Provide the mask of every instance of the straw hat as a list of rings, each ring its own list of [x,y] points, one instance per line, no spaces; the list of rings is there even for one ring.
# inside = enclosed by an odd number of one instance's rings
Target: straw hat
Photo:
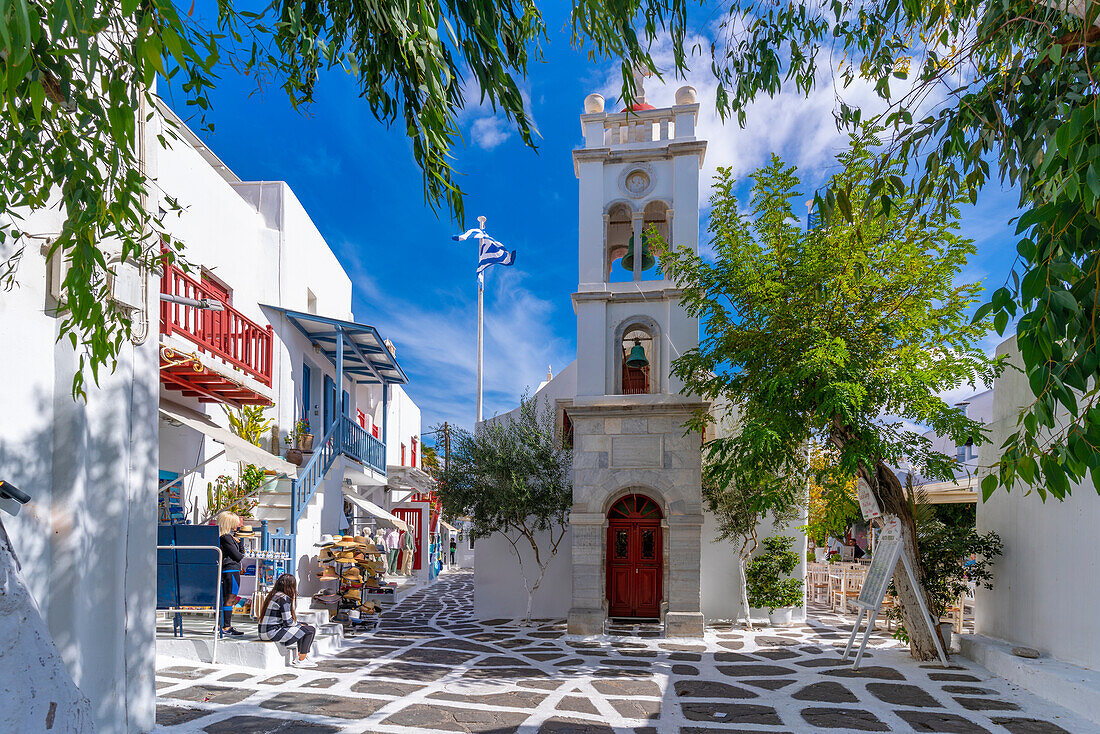
[[[320,541],[314,545],[316,546],[314,547],[327,548],[331,546],[336,543],[334,536],[330,534],[325,534],[321,536]]]
[[[344,551],[337,553],[333,556],[335,561],[346,563],[353,563],[355,560],[355,556],[352,552],[348,551]]]
[[[346,536],[341,538],[335,542],[335,546],[348,547],[361,545],[361,543],[350,536]]]
[[[343,593],[343,598],[357,601],[361,600],[361,593],[360,589],[356,588],[351,588]]]
[[[241,525],[236,532],[236,536],[239,538],[251,538],[258,537],[258,534],[254,532],[252,525]]]
[[[340,600],[340,596],[333,592],[321,592],[316,594],[312,597],[314,601],[323,604],[332,604],[337,602]]]
[[[367,543],[365,548],[365,552],[369,554],[379,554],[382,552],[372,543]]]
[[[364,536],[354,536],[353,540],[357,543],[362,545],[363,544],[367,544],[370,540]]]
[[[349,580],[359,580],[361,576],[360,570],[356,567],[353,566],[345,571],[343,574],[344,579]]]
[[[375,588],[379,587],[379,583],[377,578],[372,576],[373,577],[368,577],[364,583],[368,587]]]
[[[319,580],[335,580],[339,578],[331,567],[325,567],[324,570],[318,577]]]

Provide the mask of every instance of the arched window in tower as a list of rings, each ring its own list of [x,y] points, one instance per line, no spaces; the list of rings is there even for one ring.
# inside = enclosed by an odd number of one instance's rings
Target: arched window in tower
[[[604,269],[606,282],[629,282],[633,280],[633,272],[622,265],[622,258],[627,252],[629,241],[633,233],[632,226],[632,212],[629,206],[624,203],[617,203],[610,207],[607,214],[606,235],[606,256]]]
[[[644,250],[640,280],[663,280],[664,274],[653,255],[649,240],[651,236],[651,230],[655,230],[666,243],[672,245],[670,234],[669,208],[663,201],[651,201],[645,206],[642,227]]]
[[[654,350],[653,345],[653,336],[650,331],[640,326],[627,328],[621,343],[621,394],[646,394],[651,392],[651,374]]]

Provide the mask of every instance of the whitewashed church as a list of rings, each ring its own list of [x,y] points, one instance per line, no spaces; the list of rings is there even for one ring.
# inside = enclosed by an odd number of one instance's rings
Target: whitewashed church
[[[717,523],[704,509],[701,493],[701,435],[685,435],[682,426],[704,402],[680,393],[684,385],[671,374],[671,361],[698,344],[699,323],[681,307],[677,286],[664,278],[642,234],[653,225],[669,243],[698,251],[701,169],[708,144],[695,136],[699,107],[693,87],[679,88],[672,107],[657,108],[647,103],[640,82],[638,99],[630,110],[607,113],[602,95],[588,95],[581,118],[585,146],[572,152],[579,185],[579,282],[572,298],[577,320],[577,360],[539,387],[536,397],[553,403],[574,446],[573,503],[568,536],[533,601],[534,617],[567,617],[571,634],[599,634],[609,618],[660,620],[668,636],[701,636],[707,621],[743,617],[734,545],[715,541]],[[523,617],[527,598],[512,546],[500,537],[490,537],[477,542],[475,605],[480,618]],[[796,536],[804,560],[805,536],[792,526],[781,532]],[[771,527],[760,527],[762,538],[772,533]]]

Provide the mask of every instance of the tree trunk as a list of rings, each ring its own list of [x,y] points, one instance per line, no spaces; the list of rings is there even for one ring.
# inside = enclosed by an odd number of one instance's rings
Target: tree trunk
[[[913,658],[924,661],[938,659],[938,654],[933,633],[921,610],[917,594],[925,601],[926,608],[931,609],[928,595],[923,587],[921,565],[918,551],[915,518],[901,483],[890,468],[881,461],[876,466],[878,498],[884,513],[898,516],[900,520],[902,544],[902,552],[908,559],[917,576],[919,586],[913,587],[900,561],[894,572],[894,586],[897,593],[901,617],[910,641],[911,654]],[[875,487],[874,477],[866,476],[870,486]]]
[[[937,659],[938,653],[930,624],[921,611],[917,598],[922,598],[929,609],[928,601],[929,597],[921,582],[922,574],[917,542],[915,519],[903,487],[891,468],[880,460],[874,466],[872,470],[864,466],[860,472],[876,494],[881,508],[885,514],[896,515],[900,521],[902,552],[908,560],[917,577],[918,585],[914,587],[900,562],[894,573],[894,586],[897,593],[900,615],[909,637],[912,658],[923,661]],[[847,442],[856,438],[857,432],[835,419],[829,439],[838,448],[842,450]]]
[[[747,592],[746,565],[746,556],[739,553],[738,559],[740,582],[740,591],[741,601],[745,613],[746,625],[749,630],[753,629]]]

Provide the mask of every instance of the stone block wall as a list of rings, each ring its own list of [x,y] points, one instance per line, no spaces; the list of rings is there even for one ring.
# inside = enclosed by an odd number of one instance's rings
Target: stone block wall
[[[702,511],[700,437],[694,433],[685,435],[682,426],[701,404],[675,397],[638,396],[612,396],[590,400],[578,399],[568,410],[574,426],[574,500],[570,522],[572,526],[573,598],[568,619],[571,634],[597,634],[602,632],[607,609],[605,563],[607,512],[618,498],[631,493],[645,494],[662,506],[663,563],[662,612],[668,636],[695,636],[703,633],[703,619],[700,609],[700,571]]]

